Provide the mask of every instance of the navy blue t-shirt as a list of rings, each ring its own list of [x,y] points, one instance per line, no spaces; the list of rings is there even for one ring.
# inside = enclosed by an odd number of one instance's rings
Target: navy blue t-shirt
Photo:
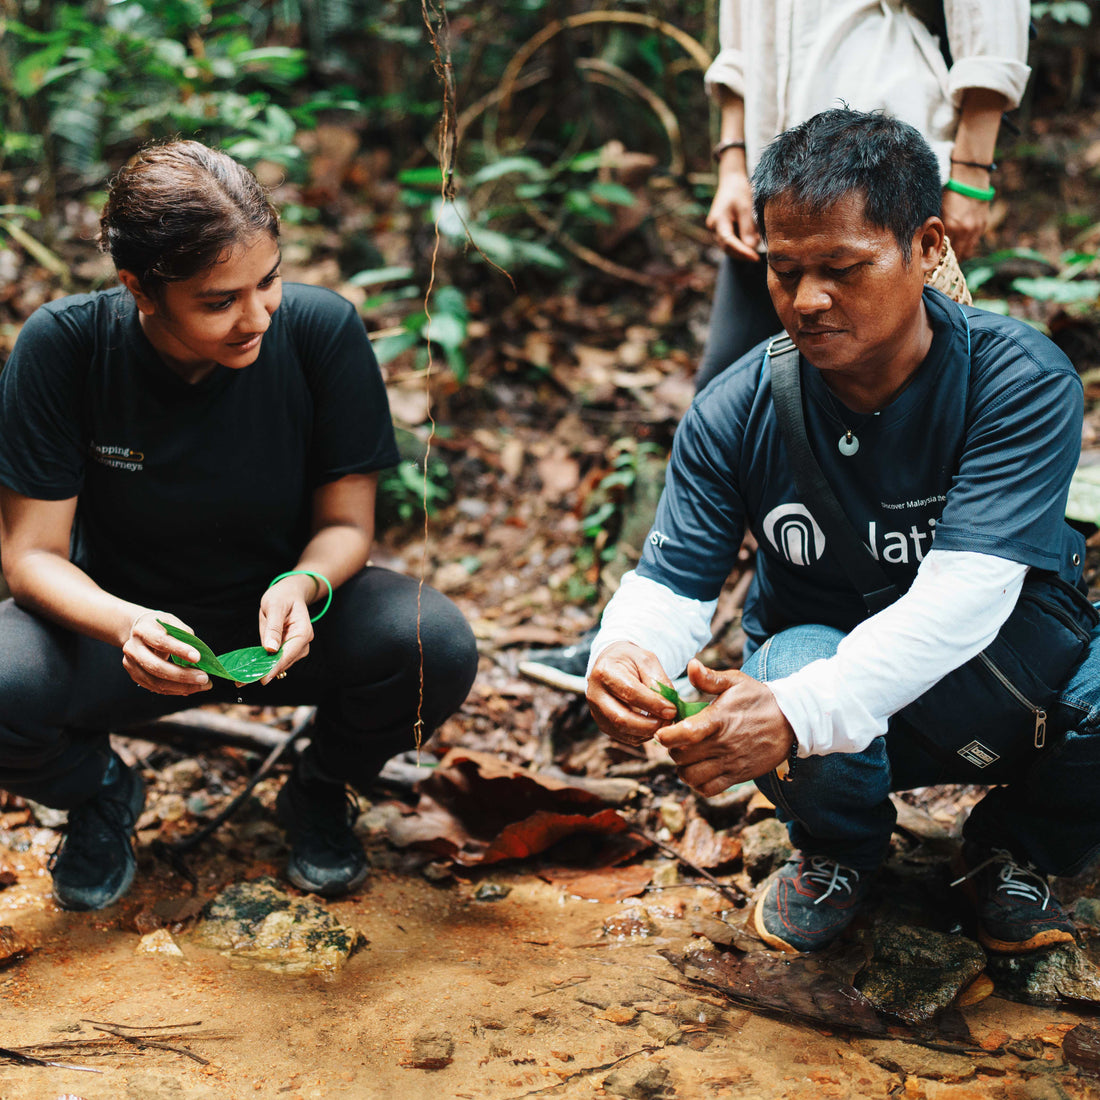
[[[271,578],[294,565],[310,534],[312,490],[348,474],[371,472],[398,462],[385,388],[362,322],[352,305],[332,291],[288,283],[255,362],[243,369],[218,368],[195,384],[186,383],[165,364],[144,335],[131,294],[121,288],[64,298],[39,308],[26,323],[0,376],[0,482],[25,496],[45,500],[78,499],[71,557],[104,589],[123,598],[183,615],[256,606]]]
[[[886,408],[871,416],[849,412],[826,388],[818,370],[801,360],[807,434],[815,455],[842,508],[900,593],[908,589],[928,549],[973,551],[1002,557],[1076,582],[1081,577],[1084,543],[1064,518],[1069,482],[1079,459],[1084,390],[1072,364],[1054,344],[1023,322],[957,304],[933,289],[923,293],[934,333],[930,350],[907,388]],[[756,642],[790,625],[817,621],[849,632],[868,614],[813,517],[814,502],[799,499],[772,404],[769,365],[763,343],[728,369],[698,396],[676,433],[665,489],[637,572],[685,596],[713,600],[735,564],[746,527],[757,539],[756,574],[745,607],[743,626]],[[836,443],[850,427],[860,442],[855,455],[842,456]]]

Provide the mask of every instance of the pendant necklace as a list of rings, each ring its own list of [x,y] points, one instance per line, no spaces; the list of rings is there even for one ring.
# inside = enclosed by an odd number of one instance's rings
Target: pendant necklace
[[[853,457],[860,450],[860,442],[853,428],[860,428],[873,416],[878,416],[878,412],[866,414],[851,428],[847,423],[848,417],[842,414],[838,403],[830,390],[826,386],[825,391],[832,410],[832,417],[839,424],[843,433],[837,441],[837,448],[840,454],[846,457]]]

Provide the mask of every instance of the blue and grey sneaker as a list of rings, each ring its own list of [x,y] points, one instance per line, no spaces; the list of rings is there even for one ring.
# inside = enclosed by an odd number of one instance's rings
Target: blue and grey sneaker
[[[117,755],[112,753],[99,790],[92,798],[70,810],[64,839],[50,858],[48,866],[53,878],[53,896],[59,906],[67,910],[82,911],[102,909],[118,901],[131,886],[136,870],[136,861],[132,844],[134,826],[144,804],[144,788],[140,775],[128,768]]]
[[[965,842],[960,856],[960,868],[964,873],[950,885],[963,885],[975,909],[978,939],[991,952],[1006,954],[1025,953],[1054,944],[1076,942],[1076,931],[1073,922],[1052,895],[1046,879],[1032,866],[1016,858],[1005,849],[984,849],[972,842]]]
[[[286,831],[291,850],[287,865],[287,876],[294,885],[305,891],[329,897],[340,896],[358,888],[367,877],[369,866],[362,846],[353,829],[357,814],[357,804],[344,785],[315,781],[304,783],[297,768],[281,789],[276,800],[276,820]]]
[[[798,857],[786,863],[769,881],[755,908],[754,926],[761,939],[770,946],[792,953],[817,951],[827,946],[851,924],[870,888],[866,875],[827,857],[817,855]]]

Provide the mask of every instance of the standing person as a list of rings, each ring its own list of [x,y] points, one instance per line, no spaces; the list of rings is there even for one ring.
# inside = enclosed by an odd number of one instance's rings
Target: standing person
[[[1084,540],[1063,518],[1080,450],[1084,390],[1076,370],[1056,346],[1023,322],[955,303],[923,283],[938,259],[944,233],[936,156],[915,128],[885,116],[838,109],[816,115],[768,145],[753,176],[756,220],[768,242],[768,286],[794,351],[759,347],[707,386],[677,429],[665,490],[640,564],[609,601],[594,646],[587,696],[597,724],[614,740],[635,746],[655,737],[669,749],[682,781],[706,797],[751,778],[774,803],[797,852],[764,889],[755,908],[755,928],[768,944],[789,951],[818,951],[839,936],[854,918],[889,847],[895,815],[889,792],[948,782],[992,786],[964,824],[960,878],[975,894],[979,938],[990,950],[1016,954],[1075,937],[1073,924],[1052,896],[1045,876],[1076,874],[1100,849],[1100,628],[1082,579]],[[757,537],[756,570],[743,615],[747,658],[741,672],[710,670],[691,657],[706,640],[717,597],[748,528]],[[798,449],[780,426],[773,394],[774,350],[800,377],[806,441],[853,532],[850,553],[829,523],[821,494],[800,489]],[[654,687],[686,667],[693,686],[717,699],[685,721]],[[892,602],[870,614],[849,570],[874,558],[892,589]]]
[[[720,107],[720,132],[713,153],[719,180],[706,221],[723,253],[717,276],[707,344],[696,375],[697,390],[780,327],[767,292],[761,237],[753,216],[750,177],[766,145],[781,132],[840,102],[858,110],[881,110],[914,126],[925,136],[937,157],[943,186],[942,217],[955,254],[962,260],[974,254],[989,219],[996,141],[1002,113],[1019,105],[1030,71],[1026,63],[1030,8],[1027,0],[919,0],[719,0],[720,51],[705,75],[706,88]],[[926,14],[931,24],[942,14],[950,65],[941,50],[943,42],[920,16]]]
[[[121,898],[135,875],[132,830],[143,803],[142,780],[110,747],[107,731],[147,721],[196,703],[317,704],[311,741],[277,799],[277,817],[290,838],[289,879],[303,889],[334,896],[360,886],[369,868],[352,826],[345,784],[365,790],[388,758],[429,733],[461,704],[473,680],[477,656],[469,627],[449,600],[413,580],[370,564],[377,471],[398,461],[385,388],[355,308],[332,291],[281,282],[278,215],[253,175],[225,154],[191,140],[150,147],[131,160],[112,183],[101,221],[100,245],[115,262],[121,287],[52,301],[29,318],[0,377],[0,548],[12,599],[0,603],[0,787],[70,813],[66,838],[52,861],[54,897],[64,909],[99,909]],[[200,658],[192,645],[169,636],[162,622],[195,632],[217,652],[257,644],[280,657],[258,684],[240,686],[185,665]]]

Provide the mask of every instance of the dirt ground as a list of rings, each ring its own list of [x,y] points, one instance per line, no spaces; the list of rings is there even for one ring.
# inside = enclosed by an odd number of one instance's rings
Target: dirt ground
[[[19,881],[0,892],[0,924],[11,926],[34,950],[0,973],[0,1046],[11,1047],[97,1037],[108,1040],[99,1053],[66,1055],[63,1047],[41,1056],[102,1071],[0,1065],[1,1100],[213,1100],[225,1097],[512,1100],[535,1096],[855,1098],[897,1095],[916,1100],[1049,1100],[1100,1095],[1100,1090],[1065,1061],[1059,1048],[1066,1030],[1089,1017],[1068,1011],[1024,1006],[995,996],[964,1011],[977,1052],[963,1056],[887,1038],[864,1039],[754,1013],[686,980],[660,952],[710,946],[700,934],[720,914],[737,927],[747,916],[710,888],[682,885],[618,902],[584,901],[538,877],[536,862],[512,862],[431,881],[404,855],[376,837],[367,840],[375,871],[360,895],[326,905],[343,923],[361,932],[367,942],[334,977],[295,976],[256,969],[194,944],[189,929],[198,905],[186,883],[141,844],[136,888],[121,904],[101,914],[65,914],[52,906],[44,859],[56,835],[29,823],[3,831],[0,856]],[[281,869],[279,839],[258,804],[193,861],[202,902],[225,883]],[[182,958],[137,953],[141,932],[159,924],[174,932]],[[176,1049],[136,1049],[96,1031],[93,1022],[134,1027]],[[1024,1058],[1003,1051],[1010,1038],[1029,1048]],[[498,900],[477,901],[487,884],[500,887]],[[648,922],[649,936],[621,934]]]

